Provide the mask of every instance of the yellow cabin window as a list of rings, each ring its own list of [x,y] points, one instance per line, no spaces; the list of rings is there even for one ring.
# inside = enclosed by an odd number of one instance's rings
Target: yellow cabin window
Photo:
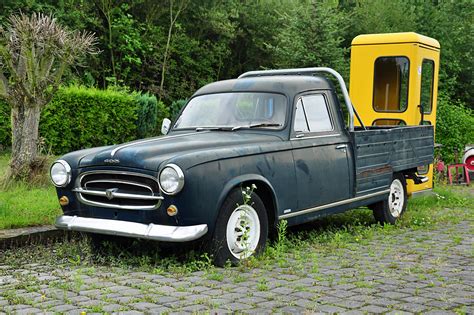
[[[378,119],[373,122],[373,126],[404,126],[406,125],[405,121],[404,121],[400,119]]]
[[[434,70],[434,63],[432,60],[424,59],[422,63],[421,72],[421,84],[420,99],[420,103],[423,107],[424,113],[426,114],[430,114],[432,110],[432,98],[433,92]]]
[[[407,57],[380,57],[376,59],[374,67],[374,87],[373,106],[376,112],[403,112],[407,109],[408,97],[409,61]]]

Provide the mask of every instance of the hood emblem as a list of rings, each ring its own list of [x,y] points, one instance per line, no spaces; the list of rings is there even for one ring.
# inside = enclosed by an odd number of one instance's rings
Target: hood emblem
[[[115,164],[121,163],[120,162],[120,160],[118,159],[106,159],[105,158],[104,163]]]
[[[106,192],[106,196],[108,200],[112,200],[114,197],[114,193],[118,191],[118,188],[111,188],[104,191]]]

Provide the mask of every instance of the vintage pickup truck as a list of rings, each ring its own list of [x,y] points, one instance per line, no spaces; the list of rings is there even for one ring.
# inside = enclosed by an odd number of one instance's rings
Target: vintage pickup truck
[[[376,219],[383,223],[394,223],[403,213],[407,204],[406,180],[422,183],[425,179],[416,174],[416,167],[433,163],[433,126],[364,127],[361,120],[355,128],[353,116],[358,117],[351,103],[342,76],[328,67],[248,72],[236,79],[212,83],[201,88],[192,96],[166,135],[123,144],[82,150],[64,155],[51,166],[51,174],[64,214],[55,221],[57,228],[169,242],[183,242],[201,239],[211,246],[216,264],[221,265],[228,261],[237,262],[264,249],[269,234],[281,220],[287,220],[288,226],[303,223],[319,217],[363,206],[372,207]],[[346,107],[345,112],[341,108],[334,85],[322,73],[334,75],[339,83]],[[250,201],[243,196],[242,191],[250,193]],[[257,187],[248,191],[245,187]]]

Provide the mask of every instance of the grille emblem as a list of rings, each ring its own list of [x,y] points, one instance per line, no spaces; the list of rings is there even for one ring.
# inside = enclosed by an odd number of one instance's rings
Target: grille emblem
[[[114,193],[118,191],[118,188],[111,188],[106,190],[106,197],[110,200],[112,200],[114,197]]]
[[[105,158],[104,163],[116,164],[120,163],[120,160],[118,159],[106,159]]]

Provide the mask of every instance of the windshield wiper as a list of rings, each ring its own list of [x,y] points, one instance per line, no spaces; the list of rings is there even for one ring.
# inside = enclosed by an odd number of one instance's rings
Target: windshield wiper
[[[228,131],[232,131],[234,130],[233,127],[224,127],[214,126],[211,126],[207,127],[199,127],[195,128],[195,131]]]
[[[232,128],[232,130],[237,130],[243,128],[250,128],[267,127],[280,127],[283,125],[276,123],[254,123],[256,124],[252,124],[243,126],[237,126]]]

